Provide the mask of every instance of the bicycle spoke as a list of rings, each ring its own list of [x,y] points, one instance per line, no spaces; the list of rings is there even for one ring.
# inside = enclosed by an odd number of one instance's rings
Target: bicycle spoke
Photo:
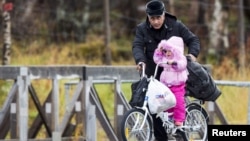
[[[185,123],[185,125],[187,128],[185,132],[186,135],[189,140],[205,140],[207,137],[207,120],[204,114],[203,114],[201,109],[197,106],[194,106],[188,111]]]

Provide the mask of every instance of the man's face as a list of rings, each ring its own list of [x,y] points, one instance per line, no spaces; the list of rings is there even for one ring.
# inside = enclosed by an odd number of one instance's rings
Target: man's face
[[[164,22],[165,16],[163,13],[162,15],[158,16],[148,16],[149,21],[151,25],[154,29],[160,29],[162,26]]]

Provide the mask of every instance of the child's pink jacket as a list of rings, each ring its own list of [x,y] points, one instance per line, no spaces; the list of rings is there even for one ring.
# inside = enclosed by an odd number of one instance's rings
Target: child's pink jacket
[[[162,73],[161,72],[160,81],[162,82],[166,85],[168,86],[179,85],[186,83],[187,78],[188,74],[187,67],[186,69],[187,64],[187,60],[184,54],[184,44],[182,38],[175,36],[174,36],[166,40],[162,40],[158,45],[157,49],[155,50],[153,58],[156,64],[162,62],[166,62],[170,60],[177,62],[173,65],[163,64],[161,65],[164,69]],[[171,50],[172,52],[172,56],[167,58],[160,48],[162,47],[163,50]]]

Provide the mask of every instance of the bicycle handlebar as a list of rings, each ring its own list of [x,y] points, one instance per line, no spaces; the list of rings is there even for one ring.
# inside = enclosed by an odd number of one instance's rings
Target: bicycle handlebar
[[[145,67],[146,67],[145,63],[141,62],[138,64],[138,65],[142,68],[140,72],[140,74],[141,78],[145,76],[146,75],[145,72]],[[159,62],[161,63],[157,63],[155,68],[154,77],[155,78],[158,71],[159,65],[162,64],[167,64],[167,62]]]
[[[160,64],[167,64],[167,62],[159,62],[161,63],[157,63],[156,66],[154,74],[154,79],[156,77],[158,70]]]

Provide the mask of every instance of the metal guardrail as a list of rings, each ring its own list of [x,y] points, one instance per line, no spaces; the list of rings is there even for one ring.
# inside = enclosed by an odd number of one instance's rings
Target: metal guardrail
[[[0,128],[5,130],[0,131],[0,139],[5,139],[10,134],[11,140],[15,140],[26,141],[35,138],[38,134],[42,125],[46,125],[47,137],[54,141],[64,140],[64,137],[73,132],[75,126],[70,123],[71,118],[75,115],[77,124],[82,124],[83,128],[80,129],[87,141],[96,141],[96,131],[92,131],[96,115],[99,120],[105,121],[103,124],[107,130],[107,135],[111,140],[118,141],[117,136],[118,128],[114,131],[110,125],[108,119],[104,116],[105,114],[101,109],[101,104],[98,100],[97,95],[93,89],[91,80],[99,80],[103,81],[112,80],[114,81],[118,78],[126,81],[138,78],[140,78],[134,66],[90,66],[86,65],[82,66],[72,66],[4,66],[0,67],[0,80],[13,80],[13,88],[8,92],[8,96],[1,109],[0,110]],[[60,117],[59,110],[60,103],[59,98],[60,94],[59,81],[62,79],[78,79],[80,80],[75,89],[68,108],[62,117]],[[39,103],[40,100],[32,86],[32,81],[37,80],[45,80],[51,80],[52,87],[44,103]],[[31,94],[32,99],[36,106],[35,106],[39,113],[30,128],[28,124],[29,118],[29,98],[28,94]],[[120,107],[119,105],[126,105],[119,90],[119,84],[116,84],[117,96],[116,104]],[[117,112],[115,117],[121,116],[121,112]],[[120,118],[117,118],[117,122],[114,124],[117,126]],[[58,121],[62,118],[62,122]]]
[[[97,118],[102,120],[106,129],[110,129],[111,130],[106,132],[109,134],[110,139],[117,140],[119,127],[118,123],[123,113],[119,111],[128,109],[128,105],[124,99],[120,84],[123,82],[132,82],[139,79],[139,75],[134,66],[32,66],[28,67],[12,66],[4,66],[0,68],[0,79],[11,80],[11,78],[15,82],[12,88],[9,92],[8,99],[4,104],[4,108],[0,109],[0,127],[7,127],[5,128],[0,128],[6,130],[6,133],[1,130],[0,134],[4,138],[8,131],[11,130],[14,136],[21,141],[26,141],[29,139],[33,139],[36,135],[34,132],[34,137],[29,138],[28,134],[29,130],[28,123],[29,100],[28,93],[32,93],[33,96],[37,96],[36,92],[31,89],[31,83],[33,80],[48,79],[52,81],[52,89],[48,97],[51,101],[46,101],[42,105],[38,103],[37,107],[41,114],[37,117],[39,122],[33,122],[36,123],[47,124],[49,129],[48,132],[51,133],[51,140],[55,141],[58,139],[63,139],[62,134],[67,128],[69,119],[72,117],[72,114],[76,114],[78,118],[78,122],[84,124],[84,128],[82,131],[85,135],[86,141],[96,139],[96,133],[91,130],[94,122],[95,122],[95,111],[97,111]],[[116,98],[115,115],[116,120],[114,130],[110,126],[109,122],[101,110],[101,104],[98,100],[97,94],[92,87],[92,83],[106,83],[112,81],[115,85],[115,94]],[[59,80],[62,79],[76,79],[74,78],[80,79],[74,92],[74,96],[69,103],[69,111],[67,111],[63,117],[62,123],[58,123],[59,115]],[[228,81],[221,81],[215,80],[217,85],[244,87],[250,87],[250,82]],[[51,111],[48,120],[53,122],[47,122],[42,118],[47,116],[47,112],[43,112],[43,108],[47,106],[47,102],[51,102]],[[15,114],[7,110],[14,106],[17,112],[15,113],[16,117],[12,119],[8,118],[9,114],[13,115]],[[248,110],[248,122],[250,125],[250,97],[249,95]],[[216,107],[216,102],[211,102],[211,112],[213,112]],[[15,105],[12,104],[15,95],[17,96]],[[9,127],[12,121],[12,126],[15,119],[16,125]],[[39,101],[38,96],[33,99]],[[91,121],[87,120],[91,117]],[[75,105],[80,104],[80,107]],[[8,123],[4,121],[9,120]],[[30,128],[34,131],[33,127]]]
[[[215,80],[215,83],[218,85],[229,86],[244,87],[249,87],[250,89],[250,82],[246,81],[233,81],[219,80]]]

